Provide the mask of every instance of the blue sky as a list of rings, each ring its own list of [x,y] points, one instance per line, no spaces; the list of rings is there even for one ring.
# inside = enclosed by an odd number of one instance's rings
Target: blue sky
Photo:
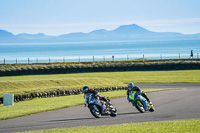
[[[178,32],[188,34],[200,33],[200,0],[0,0],[0,29],[6,30],[11,32],[15,34],[26,33],[34,34],[39,33],[44,33],[48,35],[57,35],[75,32],[83,32],[87,33],[93,30],[100,29],[112,30],[122,25],[133,24],[137,24],[147,29],[152,31],[163,32]]]

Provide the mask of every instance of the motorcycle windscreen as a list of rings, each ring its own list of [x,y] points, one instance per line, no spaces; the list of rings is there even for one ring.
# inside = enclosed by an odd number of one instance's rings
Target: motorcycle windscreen
[[[132,91],[131,95],[129,95],[129,97],[131,100],[135,100],[138,96],[138,95],[136,91]]]

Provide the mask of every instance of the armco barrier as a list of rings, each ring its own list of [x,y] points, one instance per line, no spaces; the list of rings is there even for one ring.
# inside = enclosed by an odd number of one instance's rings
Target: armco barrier
[[[29,100],[35,98],[39,98],[54,97],[62,96],[75,95],[81,94],[83,93],[82,89],[76,89],[72,90],[58,90],[49,92],[37,93],[33,93],[25,95],[15,95],[14,98],[14,102],[24,101],[25,100]],[[115,91],[118,90],[126,90],[129,88],[125,87],[106,87],[101,88],[95,88],[94,90],[98,91],[99,92]],[[3,98],[1,96],[0,98],[0,104],[4,103],[3,102]]]

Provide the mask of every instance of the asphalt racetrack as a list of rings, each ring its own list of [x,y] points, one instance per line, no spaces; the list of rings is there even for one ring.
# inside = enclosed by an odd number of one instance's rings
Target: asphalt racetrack
[[[94,118],[90,113],[88,108],[83,106],[79,106],[41,113],[23,117],[6,120],[0,120],[0,133],[12,132],[47,129],[58,128],[65,128],[83,126],[91,126],[108,125],[128,123],[148,122],[157,121],[181,120],[196,119],[200,119],[200,83],[142,83],[140,84],[135,84],[142,88],[187,88],[182,90],[176,90],[164,91],[148,93],[147,95],[149,96],[155,107],[155,112],[149,112],[141,113],[137,110],[127,101],[126,97],[111,100],[111,103],[114,104],[118,111],[118,115],[116,117],[104,116],[101,118]]]

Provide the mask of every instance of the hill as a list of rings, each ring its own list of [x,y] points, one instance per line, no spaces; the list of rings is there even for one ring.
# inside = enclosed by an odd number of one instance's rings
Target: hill
[[[0,30],[0,42],[13,42],[17,41],[18,38],[10,32],[4,30]]]
[[[0,42],[17,42],[15,43],[22,42],[72,42],[76,41],[77,42],[82,41],[80,42],[87,41],[118,41],[122,40],[141,41],[153,41],[174,40],[196,40],[200,39],[200,33],[196,34],[183,34],[175,32],[156,32],[150,31],[146,29],[135,24],[130,24],[132,25],[123,25],[113,30],[109,31],[108,31],[104,29],[95,30],[91,32],[87,33],[81,33],[83,32],[65,34],[57,36],[49,36],[42,33],[34,34],[28,34],[26,33],[15,35],[9,32],[4,30],[0,30]]]

